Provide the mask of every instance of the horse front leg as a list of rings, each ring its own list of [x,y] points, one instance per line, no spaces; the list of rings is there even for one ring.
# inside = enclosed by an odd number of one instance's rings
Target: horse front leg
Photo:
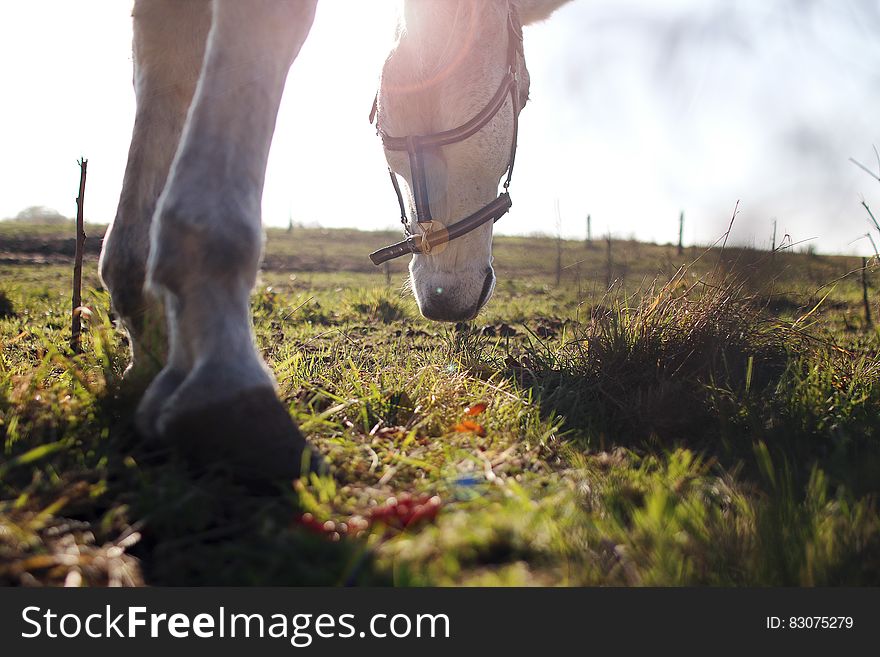
[[[169,332],[168,364],[147,391],[137,414],[141,429],[173,440],[200,459],[223,460],[238,472],[269,478],[298,476],[308,461],[308,445],[277,398],[274,378],[255,348],[249,297],[255,283],[262,249],[261,197],[269,149],[286,76],[312,24],[316,0],[215,0],[204,65],[180,145],[155,214],[148,271],[148,287],[164,300]]]
[[[177,150],[187,114],[202,67],[206,40],[211,21],[211,0],[184,2],[177,0],[136,0],[133,11],[133,40],[134,84],[137,104],[135,120],[117,213],[105,236],[100,261],[100,274],[105,287],[110,291],[113,306],[122,327],[127,331],[131,347],[131,360],[125,377],[143,387],[155,376],[165,362],[167,348],[162,303],[145,290],[146,269],[150,242],[150,228],[158,197],[166,182],[173,157]]]

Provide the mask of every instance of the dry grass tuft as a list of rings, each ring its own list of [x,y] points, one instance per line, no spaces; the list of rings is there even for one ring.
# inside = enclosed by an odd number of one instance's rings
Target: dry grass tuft
[[[536,343],[514,367],[524,382],[537,390],[545,405],[566,416],[570,426],[596,435],[603,444],[610,437],[616,444],[669,443],[688,438],[692,447],[694,437],[706,435],[713,413],[713,392],[727,390],[758,393],[778,378],[785,368],[789,350],[802,339],[764,314],[758,297],[746,293],[743,285],[731,280],[686,282],[685,269],[662,287],[655,286],[633,299],[608,299],[593,307],[588,321],[573,325],[570,338],[555,350]]]

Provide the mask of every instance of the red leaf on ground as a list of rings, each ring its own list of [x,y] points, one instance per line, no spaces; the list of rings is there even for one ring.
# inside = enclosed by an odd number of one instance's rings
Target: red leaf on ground
[[[454,427],[454,431],[464,433],[471,432],[483,438],[486,434],[486,430],[479,424],[470,420],[465,419]]]
[[[480,402],[469,407],[465,409],[465,414],[469,416],[474,416],[479,415],[485,411],[487,407],[487,403]]]

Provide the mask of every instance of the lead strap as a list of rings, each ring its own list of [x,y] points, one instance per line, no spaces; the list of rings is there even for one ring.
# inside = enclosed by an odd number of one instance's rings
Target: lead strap
[[[405,205],[399,183],[395,174],[389,166],[388,171],[398,202],[401,215],[401,223],[403,224],[405,232],[408,236],[410,234],[406,212]]]

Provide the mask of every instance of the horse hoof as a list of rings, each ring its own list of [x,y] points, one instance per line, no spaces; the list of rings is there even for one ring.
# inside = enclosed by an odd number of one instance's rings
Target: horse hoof
[[[163,407],[176,390],[180,387],[185,378],[185,374],[172,369],[166,368],[155,377],[145,391],[138,406],[135,417],[135,425],[139,433],[145,437],[151,439],[159,437],[161,433],[158,422]]]
[[[162,438],[171,442],[193,462],[227,471],[241,479],[263,481],[270,480],[289,481],[310,472],[326,473],[327,469],[318,452],[307,442],[271,387],[257,387],[237,393],[233,396],[193,407],[189,405],[175,412],[173,398],[161,411],[159,425]]]

